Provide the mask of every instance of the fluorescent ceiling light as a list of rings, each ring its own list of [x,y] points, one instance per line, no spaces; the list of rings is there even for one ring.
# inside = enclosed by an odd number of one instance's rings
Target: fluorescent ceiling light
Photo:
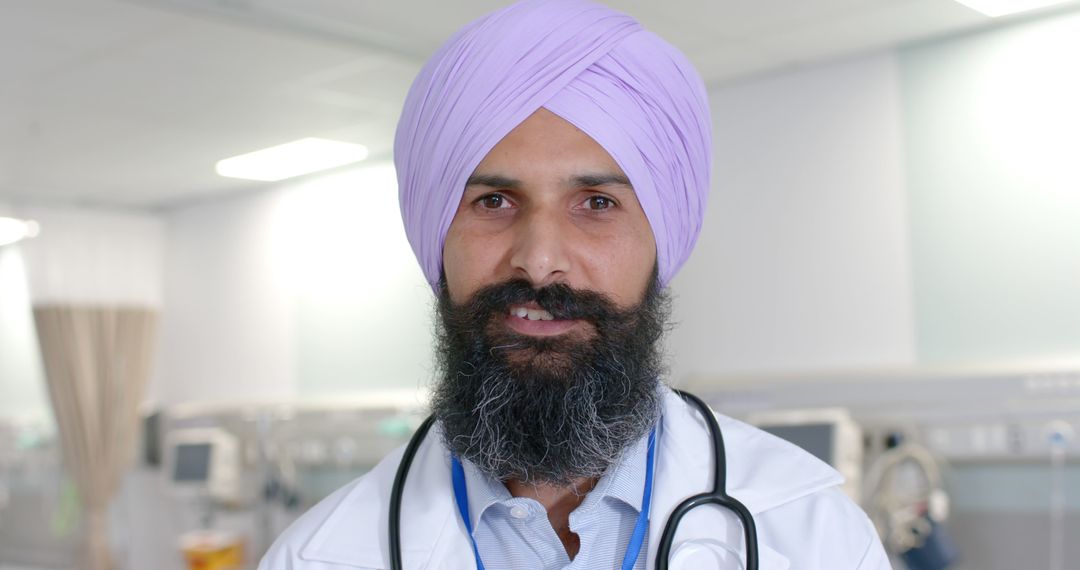
[[[229,158],[217,162],[215,169],[219,175],[227,177],[272,182],[362,161],[369,155],[366,146],[357,144],[318,138],[306,138],[265,149]]]
[[[0,246],[8,245],[22,240],[23,239],[37,236],[39,232],[39,226],[36,222],[27,220],[22,220],[6,217],[0,217]]]
[[[1045,7],[1066,2],[1067,0],[955,0],[958,2],[984,14],[991,17],[996,17],[1031,10]]]

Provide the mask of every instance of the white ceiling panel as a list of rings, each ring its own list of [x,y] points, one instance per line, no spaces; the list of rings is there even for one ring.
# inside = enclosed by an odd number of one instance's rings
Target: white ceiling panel
[[[655,2],[647,0],[618,0],[606,3],[634,15],[647,26],[683,49],[691,49],[700,43],[718,40],[744,40],[817,17],[836,18],[860,6],[877,5],[895,0],[672,0],[666,2]]]
[[[504,0],[419,1],[351,0],[0,0],[0,201],[19,203],[92,203],[154,208],[255,188],[261,185],[217,177],[212,166],[219,159],[307,136],[323,136],[367,144],[374,156],[389,157],[395,123],[408,85],[426,57],[463,23],[508,3]],[[684,50],[712,86],[775,69],[819,61],[989,24],[990,20],[947,0],[612,0],[610,4],[639,18],[647,26]]]
[[[879,49],[947,33],[954,33],[986,24],[986,18],[954,2],[943,2],[939,0],[905,0],[876,3],[853,9],[842,18],[817,18],[786,27],[780,27],[768,33],[764,33],[747,42],[753,45],[767,46],[778,58],[794,64],[821,61],[854,53]]]

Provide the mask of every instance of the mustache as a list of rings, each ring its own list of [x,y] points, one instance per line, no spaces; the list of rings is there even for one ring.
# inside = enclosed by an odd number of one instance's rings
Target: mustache
[[[598,292],[581,289],[575,289],[563,283],[557,283],[537,288],[525,279],[512,279],[507,281],[486,286],[478,291],[464,304],[455,308],[457,313],[469,316],[474,322],[486,320],[493,314],[507,314],[511,306],[534,303],[552,315],[555,319],[566,320],[587,320],[596,323],[605,323],[617,318],[623,313],[609,296]],[[449,296],[442,296],[447,302]]]

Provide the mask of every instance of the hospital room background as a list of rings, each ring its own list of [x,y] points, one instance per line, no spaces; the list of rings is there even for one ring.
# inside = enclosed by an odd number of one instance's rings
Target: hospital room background
[[[0,4],[0,566],[2,570],[252,568],[271,540],[305,509],[370,467],[423,420],[425,392],[433,375],[431,297],[400,224],[391,152],[394,125],[409,83],[427,56],[457,27],[506,2],[379,2],[355,0],[6,0]],[[1080,569],[1080,8],[1075,0],[1007,15],[949,0],[772,0],[761,2],[611,0],[686,52],[707,81],[714,122],[714,178],[703,233],[689,262],[673,282],[675,327],[665,339],[672,385],[697,392],[718,410],[790,439],[846,474],[846,490],[872,517],[897,568],[981,570]],[[303,164],[304,144],[278,148],[269,163],[226,159],[300,140],[334,162]]]

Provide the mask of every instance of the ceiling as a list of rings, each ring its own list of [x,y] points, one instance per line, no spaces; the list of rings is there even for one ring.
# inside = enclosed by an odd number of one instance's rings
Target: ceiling
[[[0,0],[0,202],[162,208],[266,185],[217,177],[212,168],[219,159],[309,136],[321,136],[366,144],[375,158],[390,156],[395,121],[410,81],[426,57],[459,26],[508,2],[502,0],[428,1],[334,0]],[[629,13],[685,51],[712,87],[751,76],[984,26],[995,22],[950,0],[612,0],[607,3]]]

